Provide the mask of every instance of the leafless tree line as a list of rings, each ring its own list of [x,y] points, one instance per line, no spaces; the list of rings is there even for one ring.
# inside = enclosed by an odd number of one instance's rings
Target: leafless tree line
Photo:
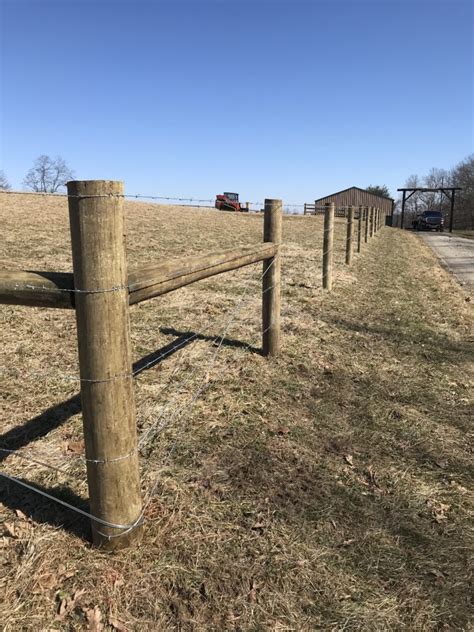
[[[461,187],[463,191],[456,191],[455,198],[455,204],[454,227],[460,229],[474,230],[474,153],[463,160],[450,170],[432,168],[426,176],[421,177],[415,174],[408,177],[404,185],[407,189],[420,187],[429,188],[452,187]],[[447,219],[450,209],[450,202],[446,196],[440,192],[436,193],[428,192],[424,193],[415,193],[405,204],[406,226],[410,225],[412,218],[427,210],[441,210]],[[396,208],[402,208],[399,201]]]
[[[74,173],[68,166],[63,158],[59,156],[53,158],[46,155],[41,155],[35,161],[32,167],[27,173],[23,182],[24,187],[29,190],[36,192],[49,193],[56,193],[61,188],[65,186],[66,182],[74,178]],[[0,172],[0,190],[8,190],[11,188],[7,178],[2,170]]]

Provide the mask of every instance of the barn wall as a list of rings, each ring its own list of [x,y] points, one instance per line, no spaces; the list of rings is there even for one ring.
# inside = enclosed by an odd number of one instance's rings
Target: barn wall
[[[392,205],[392,199],[384,198],[356,188],[352,188],[323,198],[315,200],[315,204],[319,206],[333,202],[337,207],[346,207],[351,205],[357,207],[360,205],[365,206],[372,206],[380,208],[388,215],[391,213]]]

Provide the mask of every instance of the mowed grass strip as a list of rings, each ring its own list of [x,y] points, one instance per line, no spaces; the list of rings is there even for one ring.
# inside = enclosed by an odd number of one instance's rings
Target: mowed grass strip
[[[208,386],[199,399],[158,433],[148,459],[143,459],[144,493],[158,480],[141,546],[110,556],[89,547],[86,521],[12,485],[0,482],[2,621],[5,629],[87,629],[96,618],[105,629],[152,630],[467,630],[470,626],[470,554],[472,542],[472,440],[470,415],[472,312],[467,297],[415,235],[386,228],[368,244],[350,271],[343,267],[344,222],[337,222],[336,277],[332,294],[321,293],[321,218],[286,218],[284,222],[282,356],[269,362],[258,354],[260,311],[259,266],[216,277],[131,309],[134,359],[139,363],[177,340],[199,333],[192,341],[136,378],[139,433],[147,432],[166,407],[178,413],[201,384]],[[76,384],[60,377],[76,371],[74,313],[2,306],[3,392],[2,447],[14,446],[67,469],[60,473],[11,456],[2,460],[4,470],[87,507],[84,471],[75,456],[81,449],[81,421]],[[131,203],[126,205],[130,268],[167,256],[223,249],[236,244],[261,241],[262,217]],[[66,202],[30,196],[0,196],[3,225],[7,227],[0,257],[3,267],[70,270]],[[208,370],[218,334],[249,283],[245,305],[230,328],[212,370]]]

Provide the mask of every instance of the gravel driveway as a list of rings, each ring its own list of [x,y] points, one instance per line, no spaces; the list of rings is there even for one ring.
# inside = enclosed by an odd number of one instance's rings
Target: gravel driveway
[[[450,271],[465,288],[469,293],[474,293],[474,240],[454,236],[450,236],[446,234],[420,232],[419,235],[422,240],[429,245],[438,257],[442,265]]]

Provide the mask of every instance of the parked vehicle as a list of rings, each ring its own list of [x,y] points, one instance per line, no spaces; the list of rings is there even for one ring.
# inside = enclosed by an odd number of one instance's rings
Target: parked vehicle
[[[413,228],[416,230],[435,230],[441,232],[444,230],[444,219],[443,215],[441,211],[423,211],[413,222]]]
[[[248,212],[249,208],[239,202],[239,194],[237,193],[225,192],[216,196],[215,208],[219,210]]]

